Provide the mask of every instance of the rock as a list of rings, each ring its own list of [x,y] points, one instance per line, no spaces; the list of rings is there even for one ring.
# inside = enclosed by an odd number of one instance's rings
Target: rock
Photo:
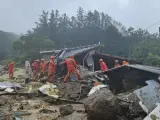
[[[117,98],[120,98],[121,100],[120,102],[119,100],[118,110],[118,114],[126,117],[131,120],[135,119],[137,120],[138,117],[144,118],[146,115],[146,114],[140,106],[139,104],[139,100],[137,96],[135,94],[131,93],[122,93],[118,95],[117,94]]]
[[[1,106],[7,103],[6,99],[0,99],[0,106]]]
[[[65,106],[61,106],[59,110],[61,115],[63,116],[71,114],[74,112],[73,107],[72,105],[63,105]]]
[[[88,113],[90,119],[93,120],[115,120],[116,118],[116,110],[117,102],[116,98],[109,89],[105,88],[103,88],[98,91],[97,91],[86,99],[84,103],[85,108],[87,113]]]

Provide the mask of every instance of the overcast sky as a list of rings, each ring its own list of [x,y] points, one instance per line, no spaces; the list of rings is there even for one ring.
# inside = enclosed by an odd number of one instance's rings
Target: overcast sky
[[[123,25],[128,26],[126,27],[131,26],[135,28],[144,28],[144,29],[153,24],[160,22],[160,13],[159,15],[160,7],[160,0],[1,0],[0,7],[0,30],[17,33],[20,34],[20,33],[24,33],[29,29],[33,28],[35,26],[34,22],[38,20],[38,16],[41,14],[42,10],[46,10],[50,11],[52,9],[57,9],[62,13],[66,13],[70,16],[75,15],[78,7],[80,6],[84,8],[84,10],[98,10],[98,11],[106,13],[117,21],[121,22]],[[158,32],[158,28],[160,24],[159,24],[147,30],[151,31],[149,32]]]

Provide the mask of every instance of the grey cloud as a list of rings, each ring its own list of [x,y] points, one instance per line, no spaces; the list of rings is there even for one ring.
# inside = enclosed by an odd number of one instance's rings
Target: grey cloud
[[[136,28],[144,28],[144,29],[151,25],[160,21],[160,18],[159,13],[160,9],[159,5],[160,1],[158,0],[105,0],[1,0],[0,9],[0,28],[1,30],[13,32],[18,33],[24,33],[29,29],[33,28],[35,26],[34,22],[38,20],[39,15],[41,14],[42,10],[46,10],[49,11],[52,9],[57,9],[62,13],[66,13],[70,16],[75,15],[78,7],[80,6],[84,8],[86,10],[93,10],[95,9],[108,14],[116,20],[120,22],[127,27],[132,26]],[[158,30],[158,26],[160,26],[160,24],[157,25],[149,29],[150,32],[157,32]]]

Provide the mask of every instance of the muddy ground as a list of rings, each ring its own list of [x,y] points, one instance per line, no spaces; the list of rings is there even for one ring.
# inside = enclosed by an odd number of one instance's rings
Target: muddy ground
[[[26,115],[22,117],[23,119],[24,120],[87,120],[87,115],[85,112],[84,105],[80,104],[72,104],[74,111],[71,115],[63,116],[60,115],[59,108],[63,105],[58,105],[47,103],[49,102],[44,102],[44,99],[47,99],[47,97],[29,98],[16,95],[18,96],[1,96],[0,105],[0,120],[12,120],[12,117],[13,111],[26,111],[29,113],[31,113],[31,115]]]
[[[17,69],[15,74],[16,78],[15,80],[9,80],[7,74],[4,74],[0,76],[0,81],[5,81],[16,82],[21,84],[23,88],[17,91],[23,93],[28,93],[29,89],[32,88],[29,95],[18,94],[16,95],[6,95],[0,96],[0,120],[12,120],[15,114],[13,113],[16,111],[25,111],[31,114],[27,115],[23,115],[22,118],[24,120],[89,120],[89,118],[84,106],[84,104],[79,104],[85,102],[87,98],[88,99],[87,95],[89,92],[91,88],[85,83],[85,79],[83,84],[78,81],[71,81],[67,83],[63,83],[61,80],[57,79],[53,83],[58,86],[59,92],[60,90],[59,95],[60,99],[70,100],[68,101],[62,101],[58,100],[58,101],[39,92],[38,89],[45,83],[36,82],[32,82],[28,84],[24,84],[24,75],[23,77],[24,71],[21,69]],[[145,115],[141,109],[140,109],[138,104],[136,104],[137,106],[131,102],[129,101],[128,96],[131,93],[128,93],[124,94],[115,96],[117,102],[117,96],[119,101],[118,100],[119,106],[117,104],[115,110],[116,116],[116,120],[134,120],[139,117],[144,118]],[[61,115],[60,112],[60,108],[65,105],[67,105],[70,104],[73,106],[73,113],[71,113],[67,115]],[[101,97],[101,100],[104,96],[104,95],[100,96],[100,94],[99,94],[92,96],[92,97],[91,101],[93,98],[96,102],[95,103],[95,106]],[[108,100],[109,99],[110,99],[107,95],[105,95]],[[4,92],[0,91],[0,94]],[[71,101],[76,101],[74,102]],[[98,120],[100,119],[95,119]],[[108,119],[103,119],[106,120]]]
[[[8,95],[0,96],[0,120],[12,120],[14,116],[13,110],[14,111],[25,111],[32,114],[22,116],[23,120],[87,120],[87,113],[85,113],[85,109],[83,104],[76,104],[68,102],[56,102],[49,97],[44,95],[41,94],[43,93],[38,92],[39,87],[40,87],[45,84],[44,83],[36,82],[32,82],[28,84],[24,84],[24,78],[23,73],[24,73],[23,69],[17,69],[15,73],[16,79],[14,80],[9,80],[8,78],[8,74],[5,73],[5,72],[1,74],[0,79],[1,81],[5,81],[20,83],[23,88],[17,91],[23,93],[28,93],[30,87],[32,88],[31,93],[33,95]],[[58,80],[53,83],[57,85],[57,86],[60,92],[59,93],[60,98],[66,99],[69,100],[73,100],[75,101],[83,98],[86,97],[90,89],[88,89],[80,83],[75,81],[67,83],[60,82],[60,80]],[[71,104],[73,107],[74,112],[72,114],[63,116],[60,114],[59,109],[62,106],[67,104]],[[0,94],[5,92],[4,91],[0,91]],[[80,90],[80,89],[84,89],[85,90]]]

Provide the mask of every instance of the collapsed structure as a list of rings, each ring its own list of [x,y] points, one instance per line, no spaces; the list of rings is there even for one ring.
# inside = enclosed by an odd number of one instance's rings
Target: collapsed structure
[[[20,82],[20,86],[14,83],[6,82],[0,82],[0,88],[6,91],[0,92],[0,95],[18,95],[22,98],[17,98],[13,103],[19,102],[14,106],[16,111],[11,110],[15,116],[19,116],[16,114],[28,114],[32,118],[39,120],[46,119],[53,120],[72,120],[81,119],[88,120],[88,118],[92,120],[138,120],[142,119],[147,120],[153,120],[153,118],[159,119],[160,101],[160,77],[159,79],[160,72],[160,68],[142,65],[140,65],[137,61],[129,60],[130,65],[124,65],[120,67],[113,68],[115,60],[119,60],[120,64],[121,62],[128,59],[125,58],[102,53],[101,54],[99,50],[100,44],[96,44],[92,45],[84,46],[73,48],[66,48],[61,50],[43,51],[40,52],[45,60],[49,59],[49,56],[54,55],[57,65],[57,69],[56,78],[53,84],[44,84],[40,79],[39,82],[32,82],[28,84],[23,84]],[[59,63],[61,63],[66,57],[74,55],[76,61],[80,66],[80,71],[83,76],[84,80],[78,81],[75,80],[74,76],[71,76],[73,81],[69,81],[68,83],[64,83],[59,80],[66,74],[66,66]],[[108,66],[110,70],[104,72],[98,71],[100,70],[99,59],[103,59]],[[0,105],[5,106],[0,109],[1,112],[8,104],[13,104],[7,102],[2,98]],[[20,77],[19,73],[16,77],[16,83]],[[35,96],[39,100],[35,103],[31,103],[35,100]],[[54,106],[55,104],[57,105],[68,104],[63,106]],[[22,113],[26,110],[32,113]],[[30,108],[26,106],[30,105],[35,107]],[[40,99],[44,101],[39,103]],[[24,95],[26,97],[24,101],[24,99]],[[7,113],[6,116],[11,113]],[[37,118],[38,115],[41,118]],[[30,117],[26,117],[27,120]],[[23,78],[22,75],[20,80]],[[23,100],[18,100],[23,98],[23,99]],[[6,99],[11,96],[8,96]],[[19,110],[23,110],[23,112]],[[46,114],[48,115],[46,118]],[[74,116],[72,119],[72,115]]]
[[[97,78],[97,80],[104,83],[108,85],[110,90],[115,94],[119,94],[127,92],[131,90],[135,90],[131,92],[133,93],[137,96],[139,100],[139,104],[144,111],[148,114],[154,110],[157,106],[158,105],[156,104],[160,102],[160,86],[158,78],[160,74],[160,68],[142,65],[139,65],[142,63],[133,60],[129,60],[130,65],[120,67],[116,68],[113,68],[115,60],[119,60],[121,64],[123,60],[128,60],[125,58],[111,55],[102,53],[101,54],[98,50],[100,44],[94,44],[96,45],[92,45],[79,47],[67,49],[67,48],[60,51],[56,55],[56,59],[58,64],[59,63],[69,56],[74,55],[77,63],[87,69],[89,75],[89,71],[92,71],[92,75]],[[99,59],[103,59],[110,69],[111,70],[101,73],[103,72],[95,72],[99,70],[100,70],[99,61]],[[59,66],[59,71],[61,67],[64,70],[65,67]],[[144,120],[148,120],[150,119],[146,119]],[[43,54],[45,54],[44,51]]]
[[[99,61],[99,59],[103,59],[106,64],[107,64],[109,68],[113,68],[115,59],[116,60],[119,60],[120,63],[122,63],[122,61],[127,60],[127,58],[115,56],[107,54],[101,53],[100,52],[100,42],[99,44],[95,44],[91,45],[83,46],[72,48],[65,48],[61,50],[42,51],[40,53],[43,57],[44,58],[47,60],[49,59],[49,56],[53,55],[55,56],[55,60],[57,64],[57,70],[58,74],[63,68],[63,71],[65,67],[63,65],[59,65],[64,59],[70,56],[74,56],[75,59],[77,63],[85,68],[86,68],[90,71],[96,71],[100,70]],[[130,63],[138,63],[138,62],[133,60],[129,60]]]

